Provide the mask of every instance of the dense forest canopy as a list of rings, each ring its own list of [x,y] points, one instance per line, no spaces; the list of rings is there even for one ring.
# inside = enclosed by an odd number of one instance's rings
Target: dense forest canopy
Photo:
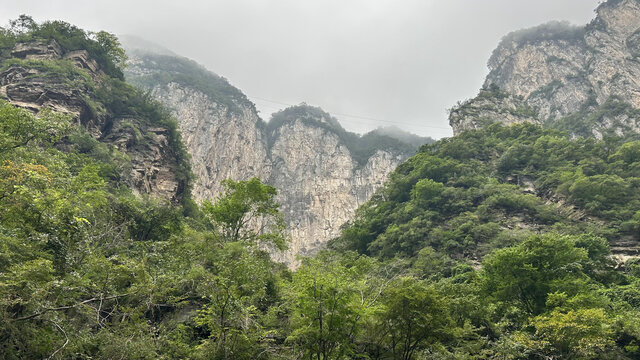
[[[327,250],[306,259],[295,272],[271,260],[266,248],[286,246],[278,204],[272,200],[278,190],[255,179],[225,182],[225,190],[216,198],[197,205],[186,194],[181,204],[134,194],[118,180],[130,160],[115,148],[97,140],[68,116],[45,109],[34,113],[1,100],[0,105],[0,353],[5,359],[296,359],[635,359],[640,357],[640,260],[617,262],[609,255],[618,241],[637,242],[640,237],[640,142],[611,137],[601,141],[570,137],[561,132],[527,124],[508,127],[495,125],[423,146],[419,153],[397,169],[390,179]],[[119,79],[118,61],[112,60],[115,67],[106,88],[98,86],[92,96],[97,112],[135,114],[152,122],[175,123],[165,111]],[[22,18],[18,28],[6,30],[0,38],[6,51],[17,38],[28,39],[41,28]],[[86,47],[92,41],[64,23],[54,37],[62,44],[75,38]],[[250,219],[264,218],[269,231],[255,232]],[[61,68],[45,62],[38,65],[55,73]],[[184,158],[182,171],[188,176],[188,162]]]
[[[391,177],[390,183],[362,208],[353,225],[344,232],[340,243],[366,254],[389,257],[401,254],[412,258],[426,245],[445,250],[450,255],[461,257],[480,257],[488,251],[512,241],[522,234],[546,232],[592,233],[612,241],[622,238],[640,239],[640,198],[635,190],[640,184],[640,142],[613,137],[600,141],[590,138],[572,139],[559,131],[528,124],[506,127],[495,123],[485,130],[469,132],[422,147],[418,154],[400,166]]]
[[[532,358],[551,356],[583,358],[634,358],[639,353],[640,263],[632,259],[616,270],[606,238],[638,235],[638,219],[631,190],[623,202],[614,192],[593,185],[594,177],[612,176],[607,186],[629,189],[637,173],[636,142],[572,140],[557,132],[526,125],[472,132],[428,146],[395,173],[391,182],[363,211],[332,249],[306,260],[295,273],[271,261],[259,243],[278,239],[278,228],[266,238],[246,231],[240,238],[235,227],[255,211],[277,217],[277,205],[271,202],[275,190],[256,181],[227,183],[227,192],[200,209],[184,210],[166,202],[133,196],[109,180],[118,156],[51,111],[34,116],[5,102],[2,106],[0,228],[2,238],[0,274],[0,345],[5,358],[39,358],[53,355],[60,358],[296,358],[303,355],[323,359],[356,358]],[[594,218],[568,220],[562,209],[547,204],[518,185],[491,181],[506,175],[536,178],[538,191],[552,189]],[[514,221],[532,224],[522,230],[508,229]],[[63,137],[72,139],[63,152],[55,145]],[[473,267],[468,258],[481,259],[482,267]],[[515,145],[528,151],[513,153]]]

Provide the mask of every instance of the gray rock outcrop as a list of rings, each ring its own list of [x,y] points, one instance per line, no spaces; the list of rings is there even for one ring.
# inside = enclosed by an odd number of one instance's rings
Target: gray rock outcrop
[[[451,113],[450,122],[455,134],[478,127],[479,123],[501,122],[508,124],[525,121],[544,124],[566,130],[576,135],[601,137],[608,134],[640,133],[640,117],[637,112],[640,106],[640,2],[636,0],[610,0],[598,6],[596,18],[586,26],[578,27],[558,22],[553,22],[529,29],[517,31],[505,36],[490,58],[488,64],[490,72],[479,96],[454,108]],[[483,93],[495,87],[508,96],[494,99],[483,97]],[[485,108],[493,108],[491,112],[463,113],[469,108]],[[512,109],[526,106],[533,110],[514,115]]]
[[[113,146],[129,158],[132,165],[122,174],[123,180],[135,193],[156,195],[178,203],[187,184],[175,177],[176,158],[169,143],[169,129],[161,126],[153,126],[143,119],[135,117],[125,117],[111,114],[107,111],[96,111],[92,88],[99,85],[105,75],[94,60],[90,58],[87,51],[66,51],[54,40],[46,42],[38,41],[16,44],[11,54],[12,58],[24,60],[9,64],[0,74],[0,98],[31,111],[36,112],[45,107],[70,115],[77,123],[81,125],[96,139]],[[57,73],[48,69],[43,60],[63,66],[70,63],[79,70],[66,73]]]
[[[382,134],[370,134],[373,143],[380,139],[400,146],[386,146],[354,148],[354,144],[364,143],[365,138],[346,132],[333,117],[319,109],[305,105],[290,108],[279,114],[267,124],[258,117],[255,107],[242,93],[223,79],[187,59],[129,50],[130,60],[126,75],[128,80],[151,91],[152,95],[171,109],[178,120],[183,140],[192,157],[192,168],[197,178],[192,191],[195,200],[214,199],[221,190],[221,183],[223,179],[245,180],[255,176],[278,189],[278,201],[281,205],[290,239],[288,251],[273,254],[273,258],[295,267],[297,255],[311,255],[329,240],[339,235],[340,227],[352,218],[358,206],[367,201],[384,182],[388,174],[416,151],[416,147]]]
[[[410,155],[379,150],[369,157],[363,167],[357,163],[347,146],[343,143],[338,135],[329,129],[296,119],[284,124],[273,131],[273,144],[270,149],[272,168],[268,183],[280,190],[278,198],[292,240],[289,251],[283,254],[274,254],[274,258],[289,264],[295,263],[295,255],[308,255],[319,249],[329,240],[339,235],[341,226],[352,218],[357,208],[369,199],[375,190],[381,186],[389,174]]]

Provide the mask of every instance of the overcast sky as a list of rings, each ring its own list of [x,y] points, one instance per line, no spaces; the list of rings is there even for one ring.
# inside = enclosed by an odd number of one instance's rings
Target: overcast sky
[[[585,24],[593,18],[598,0],[251,0],[191,0],[173,1],[151,0],[117,0],[99,1],[77,0],[0,0],[0,23],[4,24],[23,13],[33,16],[36,20],[62,19],[88,30],[105,30],[118,34],[132,34],[164,46],[181,55],[195,60],[241,89],[257,106],[266,121],[277,109],[302,102],[321,107],[335,115],[347,129],[359,132],[394,123],[408,131],[437,138],[451,135],[446,110],[459,101],[476,95],[487,72],[486,63],[491,52],[505,33],[552,20],[567,20],[575,24]]]

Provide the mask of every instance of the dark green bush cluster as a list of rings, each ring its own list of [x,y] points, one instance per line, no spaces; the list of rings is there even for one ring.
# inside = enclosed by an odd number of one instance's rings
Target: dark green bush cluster
[[[11,21],[9,27],[5,29],[0,29],[0,54],[5,59],[10,58],[10,52],[17,43],[22,42],[45,41],[55,40],[65,51],[86,50],[91,58],[95,60],[106,74],[115,78],[124,79],[122,68],[126,60],[126,56],[115,35],[102,31],[96,33],[88,32],[63,21],[46,21],[40,24],[36,23],[30,16],[22,15],[17,19]]]

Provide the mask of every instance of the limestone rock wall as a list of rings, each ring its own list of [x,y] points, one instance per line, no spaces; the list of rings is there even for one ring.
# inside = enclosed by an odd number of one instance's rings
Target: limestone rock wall
[[[310,113],[300,110],[298,118],[287,119],[276,126],[268,125],[258,117],[256,110],[237,90],[210,73],[206,74],[210,81],[217,82],[216,88],[192,85],[187,82],[170,81],[162,83],[153,77],[160,73],[173,75],[182,80],[185,71],[204,71],[183,60],[173,60],[162,56],[141,58],[130,52],[130,65],[127,71],[127,78],[148,89],[155,98],[167,106],[178,120],[183,141],[191,155],[192,170],[196,176],[192,194],[197,202],[207,199],[215,199],[222,189],[221,184],[223,179],[246,180],[255,176],[278,189],[278,198],[285,220],[290,241],[288,251],[272,253],[274,258],[291,266],[297,265],[296,256],[313,254],[331,239],[339,235],[341,225],[353,218],[356,208],[368,200],[394,169],[413,153],[377,150],[363,164],[358,162],[339,133],[345,130],[327,114]],[[190,70],[186,70],[181,66],[188,66]]]
[[[524,122],[537,123],[541,124],[536,111],[521,97],[503,92],[494,86],[491,90],[482,90],[478,96],[463,103],[451,110],[449,119],[455,135],[458,135],[461,131],[482,128],[496,121],[509,125]]]
[[[222,189],[221,181],[228,178],[243,180],[256,176],[265,181],[269,179],[271,168],[271,162],[268,155],[266,138],[258,117],[253,109],[242,107],[233,113],[225,106],[217,103],[201,92],[175,83],[171,83],[166,86],[154,87],[152,91],[154,97],[170,108],[178,120],[183,141],[192,157],[192,170],[198,179],[193,186],[192,194],[197,201],[205,199],[214,199]]]
[[[601,137],[606,132],[617,133],[640,132],[640,119],[609,112],[605,104],[613,102],[627,104],[634,109],[640,109],[640,2],[636,0],[610,0],[597,7],[597,16],[591,23],[583,27],[573,27],[565,24],[551,23],[534,28],[518,31],[506,36],[492,55],[488,63],[490,72],[485,81],[484,89],[494,86],[519,99],[535,110],[535,115],[516,119],[503,115],[498,110],[487,116],[493,121],[510,123],[522,120],[552,125],[566,117],[577,113],[584,118],[596,113],[587,124],[587,135]],[[478,117],[473,114],[460,115],[455,108],[450,117],[450,123],[456,133],[477,127]],[[503,104],[494,100],[492,105],[499,109]]]
[[[274,141],[270,151],[273,168],[268,182],[280,190],[278,197],[292,241],[290,250],[283,254],[276,254],[275,258],[283,262],[291,264],[295,263],[295,255],[308,255],[320,248],[329,240],[339,235],[341,225],[350,220],[358,207],[369,199],[375,190],[381,186],[389,173],[393,171],[407,156],[380,150],[370,157],[364,166],[360,166],[353,158],[349,150],[336,134],[323,127],[314,126],[306,122],[297,120],[284,124],[275,130]]]

